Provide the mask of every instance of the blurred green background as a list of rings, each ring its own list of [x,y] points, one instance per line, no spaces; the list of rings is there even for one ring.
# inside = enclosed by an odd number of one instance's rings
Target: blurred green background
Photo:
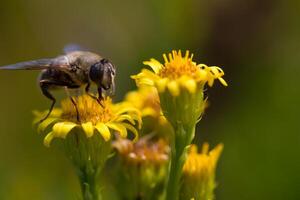
[[[26,60],[55,56],[61,53],[63,46],[69,43],[78,43],[112,60],[118,68],[117,85],[117,99],[121,99],[127,91],[134,88],[134,83],[129,76],[138,72],[142,66],[142,61],[153,57],[161,59],[161,54],[174,49],[191,50],[194,54],[197,62],[220,66],[224,69],[229,86],[225,88],[218,84],[208,91],[210,106],[197,129],[197,144],[207,141],[214,145],[223,141],[225,147],[217,172],[218,187],[217,192],[217,200],[279,200],[284,199],[295,200],[300,198],[300,165],[299,152],[300,140],[299,115],[300,89],[299,84],[300,64],[300,1],[258,0],[184,0],[162,1],[158,0],[146,1],[137,0],[119,1],[107,1],[93,0],[87,1],[71,0],[57,1],[29,0],[0,0],[0,66]],[[8,200],[75,199],[78,195],[79,186],[72,167],[60,151],[42,146],[42,139],[32,127],[32,110],[37,109],[41,110],[48,109],[50,102],[40,94],[36,79],[38,72],[24,71],[1,71],[0,76],[0,199]]]

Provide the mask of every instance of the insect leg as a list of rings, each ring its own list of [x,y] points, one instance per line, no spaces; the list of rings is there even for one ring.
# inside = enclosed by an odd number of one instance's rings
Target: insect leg
[[[97,88],[98,94],[98,99],[99,101],[103,100],[102,92],[102,88],[100,86]]]
[[[90,93],[90,88],[91,84],[89,83],[88,82],[85,88],[86,95],[87,94],[92,98],[98,101],[97,97]]]
[[[51,113],[53,109],[56,102],[56,100],[53,96],[49,91],[49,86],[53,85],[51,84],[50,84],[45,81],[40,81],[40,87],[42,91],[42,92],[44,95],[45,96],[49,99],[52,100],[52,103],[50,107],[49,111],[45,117],[41,119],[39,123],[40,123],[47,119]]]
[[[102,89],[99,85],[97,89],[98,93],[98,99],[97,100],[99,104],[103,107],[105,106],[100,102],[103,100],[102,92]]]
[[[70,99],[76,110],[76,117],[78,122],[80,122],[80,116],[76,101],[74,99],[70,94],[68,89],[65,85],[64,89],[65,88],[66,93]]]
[[[102,98],[98,98],[89,92],[90,90],[90,86],[91,86],[90,82],[86,85],[85,90],[85,91],[91,98],[95,99],[103,108],[103,106],[101,102]]]

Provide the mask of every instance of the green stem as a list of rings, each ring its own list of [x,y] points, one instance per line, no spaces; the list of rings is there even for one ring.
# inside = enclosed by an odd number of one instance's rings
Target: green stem
[[[167,190],[167,200],[177,200],[179,195],[180,181],[181,174],[183,165],[184,163],[182,158],[184,157],[184,153],[182,151],[181,155],[180,153],[172,155],[172,157],[170,169],[169,180]]]
[[[191,142],[194,137],[195,127],[196,126],[192,126],[192,128],[189,128],[185,127],[181,124],[177,124],[177,125],[172,127],[174,127],[175,135],[173,142],[172,140],[171,156],[171,160],[169,174],[168,183],[167,187],[166,200],[179,200],[180,180],[182,172],[182,169],[186,159],[187,148],[186,148]]]
[[[83,200],[101,200],[102,198],[100,191],[99,174],[99,169],[95,169],[88,166],[84,169],[82,169],[81,168],[79,178],[80,176],[80,183],[82,192]]]

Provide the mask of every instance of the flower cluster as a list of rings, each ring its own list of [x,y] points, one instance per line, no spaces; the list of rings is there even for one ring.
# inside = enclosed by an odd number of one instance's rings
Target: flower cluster
[[[116,195],[121,199],[134,199],[153,200],[157,199],[172,200],[210,200],[214,198],[214,190],[216,186],[215,173],[217,162],[223,148],[221,144],[209,152],[209,145],[205,143],[199,154],[196,145],[191,145],[195,135],[196,127],[202,116],[207,103],[204,93],[205,85],[212,87],[216,79],[223,85],[227,86],[222,69],[216,66],[208,66],[204,64],[197,64],[193,59],[193,55],[186,51],[184,55],[179,51],[173,51],[163,55],[164,62],[163,64],[153,58],[143,63],[152,69],[144,69],[136,75],[132,76],[138,86],[137,90],[128,92],[123,101],[119,103],[113,103],[110,97],[103,98],[100,102],[88,95],[84,95],[63,100],[60,108],[55,108],[48,118],[40,123],[37,122],[48,112],[35,112],[37,128],[39,133],[45,133],[44,144],[48,148],[53,141],[63,146],[67,156],[74,164],[80,183],[84,200],[96,200],[103,199],[101,194],[104,187],[100,187],[100,173],[105,169],[109,177],[109,181],[115,186]],[[106,161],[110,157],[115,157],[109,161],[109,166],[105,168]]]
[[[204,88],[206,84],[211,87],[216,79],[220,81],[222,85],[227,86],[227,82],[223,79],[224,73],[222,69],[216,66],[208,66],[204,64],[198,64],[192,60],[193,56],[187,50],[184,56],[182,55],[181,51],[172,51],[171,53],[163,55],[164,60],[164,64],[152,58],[150,61],[145,61],[144,64],[149,66],[153,70],[144,69],[138,74],[131,77],[136,80],[136,82],[139,87],[146,85],[154,87],[158,92],[161,108],[164,115],[173,127],[174,133],[170,141],[171,149],[171,162],[166,193],[166,200],[177,200],[179,197],[180,185],[180,181],[182,174],[182,170],[185,160],[188,146],[189,146],[194,138],[196,125],[199,121],[202,115],[206,105],[206,99],[204,99]]]

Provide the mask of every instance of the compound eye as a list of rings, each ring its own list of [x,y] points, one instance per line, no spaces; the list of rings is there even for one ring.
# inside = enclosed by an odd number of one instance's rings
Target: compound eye
[[[110,87],[112,83],[112,79],[111,72],[108,68],[105,68],[104,71],[101,82],[101,84],[105,90],[108,90]]]
[[[113,66],[114,65],[110,65],[112,66],[111,70],[111,73],[114,77],[116,74],[116,72],[114,67]]]
[[[104,68],[101,62],[98,62],[91,66],[89,73],[90,79],[97,84],[98,83],[100,82],[103,76],[103,68]]]
[[[104,58],[104,60],[103,58],[100,62],[104,65],[104,67],[110,70],[111,75],[115,75],[116,73],[115,67],[114,66],[109,60]]]

